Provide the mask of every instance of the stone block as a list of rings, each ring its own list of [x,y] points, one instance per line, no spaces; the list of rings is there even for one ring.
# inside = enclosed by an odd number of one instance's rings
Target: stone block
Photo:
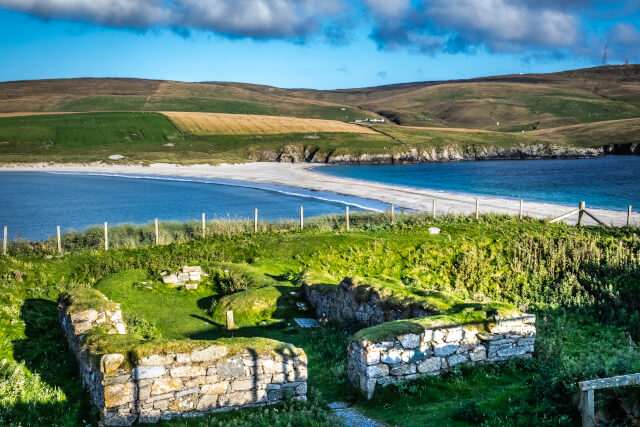
[[[165,410],[169,408],[169,406],[172,402],[172,400],[164,399],[166,400],[160,400],[156,401],[153,403],[153,407],[154,409]]]
[[[170,369],[170,375],[173,377],[185,377],[206,376],[206,370],[204,367],[191,365],[182,366],[174,367]]]
[[[170,392],[168,393],[149,397],[146,401],[146,403],[152,403],[161,400],[166,400],[171,399],[173,398],[175,393],[174,392]]]
[[[176,399],[181,398],[185,396],[191,395],[199,392],[200,390],[200,388],[199,387],[195,387],[193,388],[187,389],[176,392],[175,395]]]
[[[447,329],[443,331],[446,332],[445,342],[451,343],[452,342],[458,342],[462,340],[463,338],[464,333],[463,332],[462,327],[454,327],[452,328],[447,328]]]
[[[240,391],[244,391],[251,390],[254,386],[254,379],[244,379],[242,380],[236,380],[232,382],[231,383],[231,389],[233,392]]]
[[[436,372],[441,370],[442,364],[442,359],[439,357],[432,357],[417,363],[417,368],[418,372],[423,373]]]
[[[420,335],[416,334],[406,334],[398,336],[398,340],[399,340],[403,348],[408,349],[413,349],[419,347],[421,339]]]
[[[402,350],[389,350],[381,354],[381,356],[380,360],[382,363],[389,364],[394,364],[401,363],[402,361]]]
[[[179,353],[177,354],[176,355],[176,362],[180,364],[186,364],[191,363],[191,353]]]
[[[153,355],[140,358],[137,363],[138,366],[152,366],[167,365],[173,363],[175,359],[175,355]]]
[[[188,389],[200,386],[204,384],[206,384],[207,378],[206,376],[200,376],[192,378],[184,383],[184,387]]]
[[[228,349],[224,346],[217,346],[213,345],[201,350],[193,351],[191,354],[191,361],[195,362],[214,361],[219,359],[226,355]]]
[[[403,376],[413,374],[417,373],[416,372],[416,364],[414,363],[410,363],[406,364],[401,364],[395,365],[390,368],[390,375],[395,376]]]
[[[182,271],[184,273],[191,273],[200,272],[202,271],[201,266],[183,266]]]
[[[179,282],[185,282],[189,280],[189,273],[177,273],[177,278]]]
[[[135,396],[134,394],[135,388],[133,383],[126,383],[122,384],[117,384],[104,387],[104,396],[105,408],[115,407],[129,403],[135,401]]]
[[[165,284],[177,284],[181,281],[177,278],[179,277],[175,274],[169,274],[171,275],[164,276],[162,279]]]
[[[166,374],[166,370],[164,366],[138,366],[133,369],[133,379],[137,380],[149,378],[154,378],[162,376]]]
[[[512,347],[503,349],[497,351],[497,356],[500,357],[510,357],[519,356],[524,354],[528,351],[528,347],[517,346],[516,347]]]
[[[107,411],[103,413],[102,420],[103,425],[110,426],[128,426],[132,425],[138,416],[131,413],[125,414],[115,411]]]
[[[384,364],[380,364],[376,365],[371,365],[366,367],[366,376],[370,378],[376,378],[384,376],[387,376],[389,373],[389,366],[388,366]]]
[[[155,380],[151,387],[151,395],[159,395],[164,394],[181,389],[183,385],[183,381],[179,378],[165,377],[160,377]]]
[[[426,357],[425,353],[419,350],[405,350],[402,355],[402,360],[404,363],[408,363],[415,362],[422,360]]]
[[[202,385],[200,390],[202,394],[208,394],[215,395],[222,394],[226,393],[229,385],[229,381],[222,381],[217,383],[211,384],[206,384]]]
[[[246,398],[248,397],[245,392],[235,392],[233,393],[228,393],[220,396],[218,404],[223,407],[240,406],[251,401]]]
[[[143,402],[147,400],[150,397],[151,393],[151,386],[146,386],[142,387],[138,387],[138,400],[139,402]]]
[[[216,368],[218,377],[222,379],[236,377],[240,377],[244,375],[244,366],[242,358],[238,357],[235,357],[230,359],[224,360],[218,363]]]
[[[469,352],[469,357],[471,361],[475,362],[484,361],[487,357],[487,352],[485,347],[481,345],[476,346],[473,350]]]
[[[370,350],[365,350],[363,353],[363,362],[368,365],[379,363],[380,359],[380,351]]]
[[[466,356],[461,354],[456,354],[449,356],[447,360],[449,367],[453,367],[459,364],[467,362],[470,359]]]
[[[206,394],[201,396],[198,402],[196,409],[199,411],[205,411],[217,408],[218,404],[218,400],[219,396],[216,394]]]
[[[102,356],[100,361],[101,371],[107,374],[115,373],[121,365],[124,360],[124,355],[120,354],[106,354]]]
[[[518,338],[517,345],[520,346],[530,346],[534,345],[535,341],[535,338],[520,338],[519,340]]]
[[[435,356],[441,357],[445,357],[450,355],[456,352],[459,346],[456,344],[452,344],[438,343],[433,345],[433,351]]]

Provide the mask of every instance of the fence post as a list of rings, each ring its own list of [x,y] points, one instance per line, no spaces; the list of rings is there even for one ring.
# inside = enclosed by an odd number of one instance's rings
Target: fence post
[[[436,216],[436,201],[437,200],[433,199],[432,204],[432,215],[434,219]]]
[[[593,427],[595,419],[594,406],[594,390],[581,391],[581,402],[580,402],[582,417],[582,427]]]
[[[226,311],[226,322],[227,328],[228,330],[235,329],[233,313],[232,309],[228,311]]]
[[[349,207],[347,204],[346,209],[346,230],[349,231],[350,227]]]
[[[61,242],[61,236],[60,227],[58,224],[57,229],[57,245],[58,255],[62,255]]]
[[[3,245],[3,256],[6,256],[7,254],[7,226],[4,226],[4,230]]]
[[[586,203],[583,201],[582,200],[579,204],[578,222],[578,226],[582,227],[583,225],[584,227],[584,214]]]
[[[520,199],[520,210],[519,217],[522,221],[523,217],[523,199]]]
[[[392,224],[394,223],[395,211],[394,213],[395,207],[393,203],[391,205],[391,222]]]
[[[202,237],[205,238],[206,232],[205,214],[206,213],[202,213]]]
[[[627,224],[627,226],[630,226],[631,224],[631,219],[632,207],[630,204],[628,207]]]
[[[304,226],[304,220],[303,207],[301,204],[300,209],[300,230],[303,230]]]
[[[479,200],[480,199],[476,198],[476,204],[475,219],[478,220],[479,218]]]
[[[158,245],[159,243],[159,229],[158,218],[155,218],[155,244]]]
[[[258,208],[255,208],[254,217],[254,232],[256,232],[257,234],[258,228]]]
[[[104,245],[105,251],[108,250],[109,246],[108,237],[108,223],[106,222],[104,222]]]

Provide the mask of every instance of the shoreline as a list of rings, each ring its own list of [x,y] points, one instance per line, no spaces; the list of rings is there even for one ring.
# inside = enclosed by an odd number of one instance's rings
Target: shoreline
[[[476,195],[464,194],[424,189],[326,175],[312,170],[323,166],[322,164],[258,162],[254,163],[210,165],[204,164],[186,166],[162,163],[155,163],[148,166],[132,165],[116,165],[100,163],[86,164],[59,164],[41,163],[6,165],[0,165],[0,172],[44,172],[118,174],[145,176],[165,176],[218,179],[291,187],[314,191],[319,191],[371,200],[388,204],[393,204],[399,209],[403,208],[423,212],[431,212],[433,200],[436,201],[437,214],[452,213],[469,215],[475,213]],[[520,209],[519,200],[486,196],[477,196],[480,201],[480,213],[490,213],[518,215]],[[564,214],[576,208],[575,206],[538,202],[530,202],[524,201],[523,215],[538,218],[553,218]],[[602,209],[590,209],[587,205],[588,210],[607,225],[623,226],[627,221],[627,212]],[[569,224],[577,224],[577,214],[565,220]],[[638,224],[638,214],[632,214],[632,224]],[[585,224],[590,225],[597,224],[586,215]]]

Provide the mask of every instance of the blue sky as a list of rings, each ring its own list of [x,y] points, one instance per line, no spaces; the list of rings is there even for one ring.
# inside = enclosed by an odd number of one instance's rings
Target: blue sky
[[[604,46],[608,46],[608,63],[640,62],[640,0],[615,1],[605,0],[218,0],[0,0],[0,80],[82,77],[133,77],[190,81],[235,81],[266,84],[282,87],[306,87],[324,89],[368,86],[413,81],[442,80],[515,73],[546,72],[601,65]]]

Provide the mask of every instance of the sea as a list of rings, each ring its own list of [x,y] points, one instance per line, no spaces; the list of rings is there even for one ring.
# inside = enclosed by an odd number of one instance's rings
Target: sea
[[[200,221],[203,212],[207,220],[220,219],[252,219],[257,207],[260,220],[276,221],[288,219],[299,219],[301,204],[306,217],[344,213],[346,205],[353,211],[385,211],[388,205],[374,201],[327,193],[297,189],[287,187],[220,180],[181,177],[98,174],[0,172],[0,226],[7,226],[9,239],[42,240],[55,235],[57,225],[61,225],[61,231],[80,230],[107,222],[112,225],[127,223],[141,224],[153,222],[156,217],[160,221]]]
[[[479,161],[417,164],[413,165],[346,166],[338,165],[317,167],[314,171],[330,175],[431,190],[505,198],[577,206],[582,200],[590,207],[626,211],[629,204],[635,213],[640,211],[640,156],[606,156],[592,159],[562,159]]]

